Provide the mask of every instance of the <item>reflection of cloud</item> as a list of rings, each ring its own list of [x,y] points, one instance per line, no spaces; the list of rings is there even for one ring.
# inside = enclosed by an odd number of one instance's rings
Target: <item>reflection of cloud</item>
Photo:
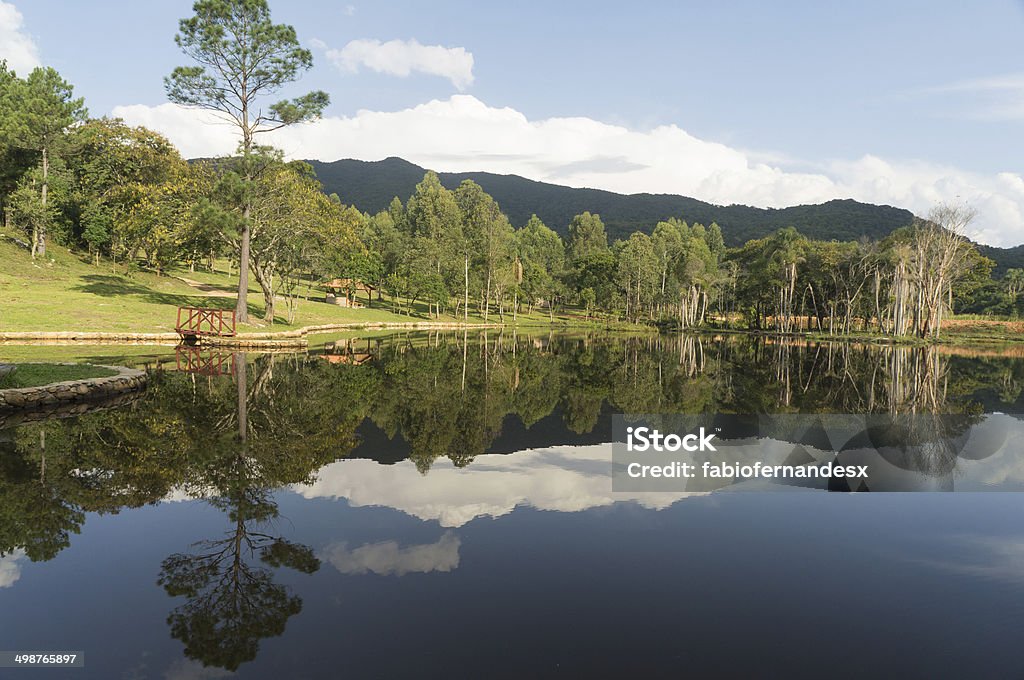
[[[926,565],[945,571],[972,576],[987,580],[993,580],[1024,585],[1024,538],[1011,536],[962,536],[954,539],[958,548],[969,553],[948,559],[924,561]]]
[[[335,543],[326,547],[321,557],[331,564],[343,574],[361,574],[372,573],[380,575],[395,575],[400,576],[409,573],[449,572],[458,567],[461,540],[449,530],[435,543],[400,547],[396,541],[390,541],[364,545],[349,551],[345,543]]]
[[[469,467],[457,468],[446,460],[438,460],[426,476],[421,475],[409,460],[385,467],[371,460],[343,460],[324,467],[313,484],[293,487],[306,498],[326,497],[346,498],[352,506],[388,506],[424,520],[436,520],[445,527],[459,527],[478,517],[506,515],[519,505],[527,505],[538,509],[571,512],[633,500],[648,508],[665,508],[684,497],[695,495],[691,492],[611,492],[611,444],[544,450],[528,450],[506,455],[490,454],[477,456]]]
[[[17,549],[5,556],[0,557],[0,588],[9,587],[19,580],[20,576],[21,565],[17,562],[26,556],[23,549]]]
[[[1006,486],[1017,487],[1024,482],[1024,458],[1018,443],[1024,435],[1024,421],[1004,414],[993,414],[987,416],[985,421],[973,427],[964,449],[971,459],[961,459],[958,463],[958,483],[970,481],[977,488]]]
[[[163,676],[167,680],[211,680],[219,678],[231,677],[235,673],[220,668],[205,666],[198,661],[187,659],[179,659],[170,666]]]

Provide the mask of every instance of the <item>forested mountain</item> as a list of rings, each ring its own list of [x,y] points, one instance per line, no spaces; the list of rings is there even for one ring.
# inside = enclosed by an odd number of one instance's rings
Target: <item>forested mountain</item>
[[[978,244],[976,246],[980,254],[996,262],[996,266],[993,271],[994,275],[1001,276],[1005,273],[1007,269],[1020,269],[1024,268],[1024,244],[1009,248],[1001,248]]]
[[[439,173],[442,185],[453,190],[465,179],[472,179],[497,201],[514,226],[521,227],[534,213],[564,238],[573,217],[585,211],[600,214],[610,239],[625,239],[634,231],[651,232],[658,221],[673,217],[704,224],[719,223],[727,246],[739,246],[751,239],[764,237],[783,227],[792,226],[810,239],[852,241],[864,236],[877,240],[912,222],[913,214],[905,209],[863,203],[849,199],[777,209],[766,209],[740,205],[720,206],[684,196],[667,194],[639,194],[625,195],[603,190],[573,188],[531,180],[518,176],[479,172]],[[381,161],[370,162],[348,159],[331,162],[310,161],[327,193],[337,193],[343,202],[371,214],[385,209],[395,195],[405,202],[423,176],[426,169],[400,158],[391,157]],[[979,245],[979,252],[997,262],[995,273],[999,275],[1008,268],[1024,268],[1024,245],[1008,249]]]
[[[783,227],[794,226],[803,234],[814,239],[856,240],[863,235],[877,239],[911,222],[913,213],[898,208],[860,203],[852,200],[835,200],[819,205],[805,205],[779,209],[765,209],[739,205],[719,206],[688,197],[668,194],[641,194],[625,195],[602,190],[573,188],[530,180],[519,176],[477,172],[462,173],[439,173],[442,185],[454,190],[463,179],[472,179],[496,200],[515,226],[523,226],[534,212],[548,225],[565,238],[572,217],[585,211],[600,214],[610,239],[627,238],[634,231],[650,232],[658,221],[673,217],[705,224],[716,222],[721,226],[727,245],[738,246],[750,239],[763,237]],[[384,209],[395,195],[404,201],[413,193],[415,186],[423,177],[425,169],[398,157],[375,162],[341,160],[329,163],[310,161],[326,191],[337,193],[343,202],[371,214]]]

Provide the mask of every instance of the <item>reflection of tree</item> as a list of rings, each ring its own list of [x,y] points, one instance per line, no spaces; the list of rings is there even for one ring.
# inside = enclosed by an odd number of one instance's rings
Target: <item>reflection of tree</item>
[[[272,568],[288,567],[307,574],[315,572],[321,564],[310,548],[257,530],[277,514],[276,506],[262,489],[239,488],[229,496],[216,499],[215,504],[225,506],[233,520],[233,528],[222,539],[201,541],[193,545],[193,552],[173,554],[163,561],[159,582],[170,596],[187,598],[186,602],[175,609],[168,618],[172,636],[185,643],[185,654],[204,663],[234,671],[244,662],[254,659],[261,639],[281,635],[289,618],[301,611],[302,601],[285,587],[274,582],[272,570],[255,564],[254,559]]]
[[[81,509],[65,499],[60,487],[41,475],[40,467],[11,449],[12,441],[0,439],[0,557],[21,548],[32,561],[43,561],[51,559],[70,543],[70,534],[78,532],[85,516]]]
[[[300,415],[290,415],[291,394],[309,394],[312,371],[275,370],[275,357],[261,357],[251,367],[241,353],[234,355],[236,408],[221,411],[219,436],[209,437],[213,446],[195,460],[182,484],[185,488],[212,493],[210,503],[228,514],[233,528],[222,538],[196,542],[189,553],[175,553],[163,561],[159,582],[170,596],[187,598],[167,618],[173,636],[185,643],[185,654],[206,664],[234,670],[257,655],[260,639],[283,634],[287,620],[301,610],[302,601],[273,579],[272,568],[288,567],[304,573],[314,573],[321,564],[309,548],[268,532],[278,511],[270,495],[273,489],[286,484],[310,481],[315,470],[352,446],[352,418],[341,418],[341,427],[320,424],[320,441],[304,441],[302,427],[313,425],[309,418],[330,417],[313,404]]]
[[[0,432],[0,555],[22,548],[31,560],[51,560],[79,530],[87,512],[111,513],[156,502],[181,487],[198,495],[219,494],[233,486],[233,473],[225,458],[238,448],[238,385],[229,377],[206,377],[156,370],[151,373],[148,389],[141,399],[120,408],[87,413],[78,417],[34,422]],[[371,395],[377,390],[377,375],[371,370],[343,371],[310,358],[259,356],[248,366],[244,418],[249,440],[247,462],[257,471],[255,487],[268,488],[311,480],[320,467],[345,455],[355,444],[354,430],[372,407]]]
[[[883,359],[882,363],[887,371],[887,379],[884,383],[884,403],[890,413],[940,412],[946,400],[945,392],[948,363],[933,347],[888,347],[883,350]]]
[[[123,407],[65,419],[24,424],[0,436],[0,553],[22,548],[34,559],[49,559],[68,543],[88,512],[112,512],[156,502],[176,489],[229,498],[238,478],[229,461],[243,439],[251,486],[264,489],[311,480],[321,466],[347,454],[356,444],[355,429],[368,418],[391,437],[401,436],[410,447],[410,457],[424,473],[441,457],[463,466],[492,447],[510,415],[530,427],[559,410],[566,428],[579,434],[594,431],[603,410],[631,413],[977,413],[979,393],[1001,404],[1017,401],[1024,379],[1021,361],[948,357],[929,347],[876,346],[736,336],[706,340],[690,335],[628,337],[596,333],[537,337],[493,332],[389,336],[374,347],[374,362],[338,365],[302,355],[228,355],[237,379],[152,371],[145,396]]]

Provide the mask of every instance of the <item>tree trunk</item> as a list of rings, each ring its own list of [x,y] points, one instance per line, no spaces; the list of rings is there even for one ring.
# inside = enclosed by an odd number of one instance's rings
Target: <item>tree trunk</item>
[[[272,281],[272,270],[264,270],[258,265],[253,267],[255,277],[261,289],[264,299],[265,309],[264,320],[269,323],[273,323],[275,315],[275,299]]]
[[[48,196],[48,172],[49,164],[47,148],[44,146],[42,150],[42,186],[41,191],[42,205],[44,213],[44,220],[38,225],[38,244],[36,247],[36,253],[41,256],[45,256],[46,252],[46,241],[47,233],[45,220]]]
[[[250,157],[253,144],[253,126],[250,126],[248,104],[248,85],[247,80],[243,78],[241,85],[242,93],[242,131],[243,139],[242,148],[245,167],[245,185],[246,193],[243,210],[243,223],[240,235],[239,262],[239,277],[238,292],[236,304],[236,321],[240,323],[248,323],[247,297],[249,280],[251,228],[250,221],[252,202],[250,194],[254,180]]]
[[[247,295],[249,286],[250,252],[250,242],[251,232],[249,224],[250,207],[247,202],[243,215],[243,224],[240,235],[239,264],[239,277],[236,307],[236,322],[241,323],[248,323]]]
[[[491,272],[489,267],[487,273],[486,289],[484,305],[484,321],[487,322],[489,314],[490,291],[491,289]]]

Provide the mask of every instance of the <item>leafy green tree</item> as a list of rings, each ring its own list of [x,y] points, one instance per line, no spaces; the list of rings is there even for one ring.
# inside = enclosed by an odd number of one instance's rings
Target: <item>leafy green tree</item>
[[[47,67],[36,68],[23,80],[11,76],[2,64],[0,79],[0,135],[5,145],[38,154],[40,173],[39,190],[41,208],[32,224],[32,256],[45,255],[48,228],[51,214],[48,202],[51,163],[63,153],[68,130],[76,123],[84,120],[87,115],[83,98],[73,99],[73,88],[54,69]]]
[[[562,291],[562,278],[565,272],[565,247],[559,235],[544,224],[537,216],[533,215],[524,227],[516,232],[517,253],[522,263],[523,271],[522,287],[530,309],[539,301],[544,300],[552,317],[555,301]]]
[[[459,207],[454,193],[442,186],[436,173],[429,171],[417,185],[414,193],[408,200],[404,215],[404,226],[413,242],[408,262],[411,278],[415,283],[414,288],[424,292],[429,291],[428,304],[440,314],[441,304],[447,304],[449,286],[461,279],[463,259],[456,251],[459,245],[464,243]]]
[[[135,188],[133,203],[120,220],[117,228],[133,246],[143,250],[150,265],[161,275],[170,266],[196,252],[208,240],[204,225],[195,207],[209,190],[206,177],[198,170],[183,162],[177,164],[165,181],[158,184],[139,185]]]
[[[323,274],[329,267],[344,263],[349,254],[363,250],[356,233],[363,218],[361,213],[332,201],[321,190],[319,183],[303,171],[301,163],[271,165],[259,175],[253,183],[257,190],[248,222],[251,226],[251,266],[264,297],[265,321],[273,323],[275,316],[275,300],[281,284],[296,284],[296,274],[317,269]]]
[[[618,286],[623,295],[626,317],[637,321],[645,308],[650,308],[658,291],[659,277],[659,266],[651,238],[640,232],[634,232],[628,241],[624,242],[618,250],[617,267],[617,278]]]
[[[683,241],[689,234],[689,228],[686,223],[671,217],[669,220],[658,222],[652,233],[651,239],[660,275],[660,288],[659,292],[660,302],[665,303],[670,299],[675,299],[675,287],[674,267],[683,246]]]
[[[723,235],[721,229],[717,223],[712,222],[707,231],[706,240],[710,251],[720,262],[726,252]]]
[[[1024,269],[1013,268],[1007,270],[1003,280],[1011,309],[1014,316],[1019,316],[1022,311],[1022,302],[1021,297],[1024,292]]]
[[[399,199],[395,198],[392,205],[398,205],[387,211],[382,211],[365,221],[365,228],[361,238],[373,263],[374,278],[368,280],[376,286],[379,300],[387,278],[399,270],[404,248],[405,234],[397,228],[394,214],[398,214],[400,220],[404,210]]]
[[[78,220],[70,239],[71,243],[84,241],[97,258],[103,253],[116,257],[139,249],[144,234],[133,234],[125,228],[126,218],[136,203],[154,187],[190,172],[175,148],[161,135],[145,128],[128,126],[118,119],[102,118],[88,121],[70,130],[68,141],[68,171],[74,179],[74,188],[70,200]],[[194,178],[198,179],[203,172],[196,167]],[[175,259],[184,259],[186,253],[177,253]],[[213,243],[205,243],[202,250],[209,250]],[[193,263],[199,253],[191,253]]]
[[[767,269],[776,287],[775,314],[775,325],[777,330],[785,333],[794,330],[796,295],[799,266],[805,261],[808,242],[794,227],[788,227],[778,231],[767,240]]]
[[[607,250],[608,242],[605,227],[599,215],[587,212],[574,216],[568,228],[568,241],[567,250],[569,259],[574,264],[587,256]]]
[[[595,251],[576,259],[567,274],[570,287],[577,298],[581,295],[582,291],[589,288],[594,293],[594,305],[605,307],[610,306],[611,299],[615,291],[616,258],[610,249]]]
[[[682,239],[680,250],[675,263],[675,276],[680,286],[680,301],[679,314],[680,322],[683,327],[691,327],[703,324],[709,305],[709,290],[717,280],[718,274],[717,261],[708,246],[703,229],[694,229]]]
[[[312,52],[300,46],[293,26],[272,23],[267,0],[197,0],[193,6],[194,16],[181,20],[175,42],[197,65],[176,68],[165,81],[168,98],[175,103],[208,110],[225,117],[236,126],[241,136],[240,146],[243,162],[240,174],[244,181],[238,239],[239,279],[236,319],[243,323],[248,321],[247,296],[251,238],[249,220],[256,195],[253,181],[263,166],[258,159],[251,159],[256,135],[317,118],[329,103],[328,94],[317,90],[291,100],[282,100],[264,109],[258,103],[265,97],[273,95],[312,66]]]
[[[461,212],[463,233],[462,254],[467,265],[465,295],[468,303],[469,264],[473,264],[480,273],[480,290],[483,297],[483,314],[485,321],[488,319],[492,294],[499,276],[503,278],[503,288],[507,287],[513,263],[513,228],[492,197],[473,181],[465,179],[456,190],[455,198]]]
[[[0,134],[0,207],[4,212],[3,218],[6,227],[10,227],[13,219],[13,214],[6,211],[10,205],[10,197],[16,189],[23,176],[36,163],[32,152],[12,146],[4,134]],[[12,103],[10,99],[18,80],[16,74],[7,68],[5,61],[0,60],[0,114],[6,114]]]

